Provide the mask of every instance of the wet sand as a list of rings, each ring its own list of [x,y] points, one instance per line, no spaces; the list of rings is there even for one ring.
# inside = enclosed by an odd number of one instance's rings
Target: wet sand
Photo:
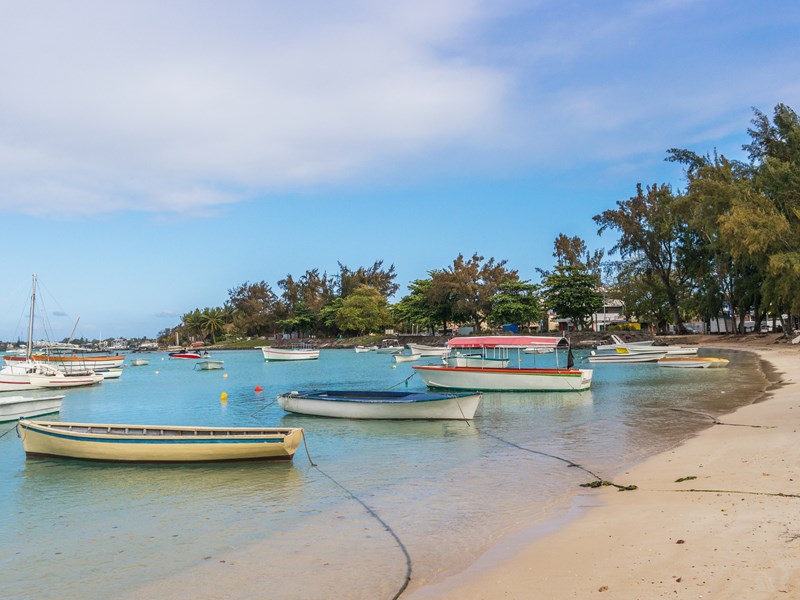
[[[670,451],[657,455],[614,477],[616,483],[638,485],[638,490],[621,492],[611,487],[584,491],[576,497],[568,519],[548,524],[548,532],[540,526],[497,545],[468,569],[403,595],[408,600],[520,600],[534,598],[580,598],[595,597],[616,599],[683,598],[800,598],[800,368],[800,347],[773,343],[777,336],[724,347],[752,351],[769,364],[776,382],[768,391],[766,401],[752,404],[720,418],[715,425]],[[723,347],[718,338],[709,342],[693,339],[692,345]]]

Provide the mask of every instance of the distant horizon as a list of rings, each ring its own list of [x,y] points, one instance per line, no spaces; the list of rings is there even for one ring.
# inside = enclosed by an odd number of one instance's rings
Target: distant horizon
[[[481,3],[411,1],[403,4],[313,3],[309,7],[241,0],[230,5],[133,2],[125,0],[106,5],[80,0],[67,4],[46,0],[35,5],[11,4],[1,25],[0,48],[19,59],[3,63],[0,122],[0,230],[6,255],[0,307],[0,340],[28,336],[24,313],[32,273],[38,273],[45,288],[44,306],[55,338],[67,338],[79,317],[76,338],[154,337],[194,308],[222,306],[230,289],[247,281],[276,281],[316,267],[331,274],[344,265],[395,264],[402,298],[410,282],[449,264],[459,253],[503,259],[525,279],[537,281],[536,268],[552,268],[553,242],[560,233],[584,238],[590,251],[615,245],[614,235],[599,237],[593,216],[636,194],[636,184],[686,185],[681,165],[665,162],[669,147],[743,160],[754,107],[768,115],[779,102],[800,110],[800,4],[783,0],[757,6],[747,2],[664,0],[648,3],[617,0],[596,5],[557,1]]]

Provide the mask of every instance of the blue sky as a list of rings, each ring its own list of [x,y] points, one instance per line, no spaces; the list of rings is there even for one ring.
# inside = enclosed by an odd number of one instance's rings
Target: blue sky
[[[329,2],[77,1],[4,2],[0,39],[0,233],[5,254],[0,305],[0,340],[24,337],[31,273],[39,274],[52,337],[67,337],[79,317],[77,337],[154,336],[192,308],[223,305],[230,289],[246,281],[276,281],[315,268],[334,274],[338,261],[354,269],[381,260],[396,267],[402,297],[408,282],[449,265],[459,253],[504,259],[525,278],[538,281],[535,269],[552,267],[553,241],[559,233],[582,236],[591,249],[612,247],[613,236],[598,238],[592,217],[634,194],[637,182],[683,185],[681,169],[664,161],[667,148],[680,147],[742,159],[753,107],[769,115],[778,102],[800,109],[800,4],[786,0],[773,2],[656,0],[651,2],[489,1]]]

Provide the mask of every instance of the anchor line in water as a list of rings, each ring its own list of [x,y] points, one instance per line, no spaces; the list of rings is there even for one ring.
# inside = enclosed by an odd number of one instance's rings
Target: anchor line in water
[[[591,487],[612,486],[618,488],[619,491],[630,491],[638,489],[636,485],[631,485],[625,486],[605,480],[597,474],[571,460],[541,451],[530,449],[510,441],[488,432],[483,433],[497,440],[524,451],[560,461],[566,463],[568,467],[574,467],[594,477],[597,481],[581,484],[581,487]]]
[[[384,389],[386,390],[390,390],[404,383],[407,383],[415,374],[416,376],[416,371],[413,372],[413,373],[403,380],[398,383],[391,386],[387,388]]]
[[[250,417],[254,417],[255,415],[269,407],[277,402],[277,398],[266,404],[254,412],[249,415]]]
[[[381,518],[374,509],[368,505],[346,487],[320,468],[317,464],[313,462],[308,449],[305,432],[303,432],[303,439],[306,451],[310,464],[314,468],[321,474],[342,490],[365,509],[368,514],[381,524],[384,528],[394,539],[404,555],[406,563],[406,572],[403,584],[395,594],[391,600],[397,600],[403,593],[411,581],[412,569],[412,559],[405,545],[390,525]]]

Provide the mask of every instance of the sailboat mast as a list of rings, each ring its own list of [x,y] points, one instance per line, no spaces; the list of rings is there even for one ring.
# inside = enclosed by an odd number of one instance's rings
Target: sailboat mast
[[[36,282],[37,280],[35,272],[33,278],[31,300],[29,324],[28,339],[26,358],[30,361],[32,354],[33,332],[35,301],[36,291]]]

